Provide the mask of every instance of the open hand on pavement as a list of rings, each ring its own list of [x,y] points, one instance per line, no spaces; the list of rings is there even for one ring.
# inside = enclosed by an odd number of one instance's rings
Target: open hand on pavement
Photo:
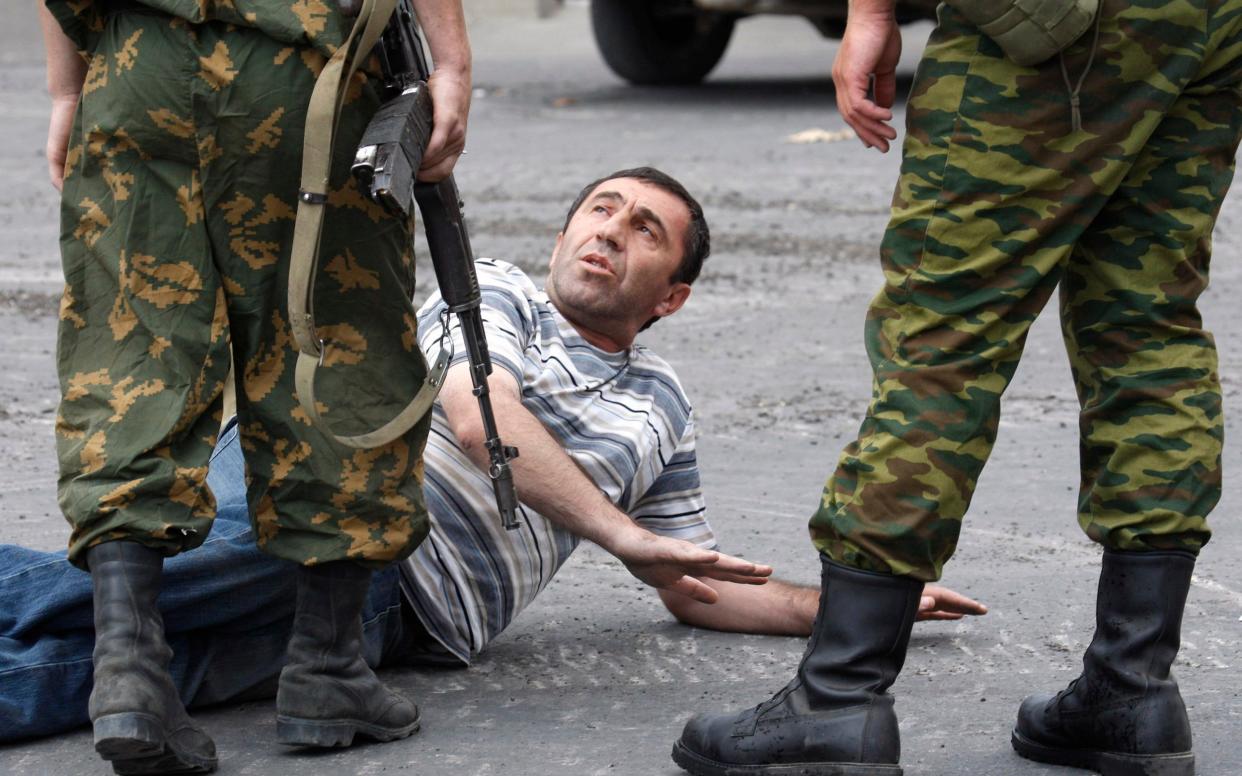
[[[916,617],[917,620],[959,620],[965,615],[985,615],[988,610],[986,606],[970,598],[945,587],[928,583],[924,588]]]
[[[716,603],[718,593],[702,581],[703,577],[744,584],[764,584],[772,572],[771,567],[710,550],[703,549],[689,542],[659,536],[643,529],[636,529],[609,548],[636,578],[655,588],[680,593],[703,603]]]

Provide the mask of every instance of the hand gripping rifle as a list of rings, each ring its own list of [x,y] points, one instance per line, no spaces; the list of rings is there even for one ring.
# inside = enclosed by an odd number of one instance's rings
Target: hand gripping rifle
[[[386,100],[365,130],[352,169],[364,192],[395,216],[409,217],[413,199],[419,207],[438,284],[447,307],[441,321],[447,330],[449,313],[457,315],[467,350],[474,394],[478,401],[489,459],[489,473],[504,528],[516,530],[518,503],[514,488],[510,460],[518,455],[517,447],[505,446],[500,439],[490,399],[488,379],[492,369],[481,312],[481,296],[458,191],[452,174],[437,183],[418,182],[416,176],[432,132],[432,103],[427,84],[430,74],[410,0],[400,0],[376,47],[383,74]]]
[[[396,0],[394,9],[373,47],[382,67],[385,100],[364,132],[351,170],[365,193],[392,215],[409,220],[414,202],[418,205],[440,291],[447,306],[441,317],[441,349],[422,391],[399,416],[375,432],[354,437],[333,436],[345,445],[374,447],[381,438],[394,438],[422,417],[442,379],[452,352],[445,349],[450,313],[458,316],[467,350],[474,395],[478,401],[489,459],[489,473],[504,528],[518,529],[517,511],[520,507],[514,487],[510,460],[518,456],[518,448],[502,444],[490,400],[488,377],[492,369],[481,312],[481,296],[457,187],[451,175],[436,183],[418,182],[416,176],[432,132],[433,110],[427,83],[430,73],[410,0]],[[313,323],[309,292],[313,287],[313,271],[308,289],[290,287],[290,310],[293,327],[301,352],[298,369],[309,376],[298,381],[300,401],[314,421],[323,425],[313,402],[313,358],[322,358],[323,342],[312,339]],[[338,0],[346,15],[360,14],[355,30],[363,30],[341,69],[343,73],[354,69],[379,30],[370,17],[380,20],[393,0]],[[300,208],[313,206],[326,197],[309,189],[304,171]],[[338,100],[344,91],[337,85]]]

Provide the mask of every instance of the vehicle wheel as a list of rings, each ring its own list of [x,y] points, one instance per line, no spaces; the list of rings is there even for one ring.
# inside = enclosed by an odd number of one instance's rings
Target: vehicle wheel
[[[690,3],[683,0],[591,0],[591,13],[594,36],[605,62],[613,72],[631,83],[645,85],[689,84],[701,81],[721,59],[733,31],[735,16],[698,10]]]

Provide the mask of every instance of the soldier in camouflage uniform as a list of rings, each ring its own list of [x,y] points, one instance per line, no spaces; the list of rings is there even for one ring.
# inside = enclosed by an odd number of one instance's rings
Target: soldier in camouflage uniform
[[[55,430],[60,468],[59,501],[73,527],[69,558],[93,575],[96,619],[95,687],[90,704],[97,750],[120,773],[204,772],[215,768],[214,744],[186,715],[166,673],[169,655],[155,603],[163,558],[199,546],[207,537],[216,508],[205,474],[222,415],[224,382],[235,363],[237,410],[247,460],[249,505],[261,549],[298,564],[298,613],[278,699],[278,735],[284,744],[347,746],[357,732],[382,741],[411,734],[419,726],[416,707],[380,684],[360,656],[360,613],[372,570],[408,556],[428,531],[422,493],[422,453],[429,417],[394,442],[374,450],[343,449],[311,424],[294,395],[294,351],[285,303],[306,109],[315,78],[353,25],[327,0],[142,0],[48,0],[43,18],[54,107],[47,149],[54,183],[63,185],[61,246],[66,282],[60,313],[58,362],[63,397]],[[318,388],[328,418],[341,434],[370,430],[395,415],[424,380],[425,368],[415,335],[409,226],[366,200],[347,172],[357,140],[379,102],[372,78],[359,72],[349,86],[338,133],[321,259],[324,277],[316,300],[321,336],[327,344]],[[431,83],[437,125],[421,175],[434,179],[448,173],[463,145],[470,86],[469,52],[459,0],[415,0],[438,67]]]
[[[1242,0],[1188,0],[1171,4],[1104,0],[1092,28],[1061,54],[1036,66],[1019,66],[949,2],[924,52],[909,98],[902,170],[881,252],[886,284],[869,308],[865,341],[875,376],[873,398],[857,439],[845,449],[809,527],[824,564],[820,614],[797,677],[772,699],[742,714],[698,716],[687,725],[673,757],[692,773],[900,774],[898,728],[888,689],[903,663],[920,584],[939,578],[998,430],[1000,397],[1013,376],[1030,326],[1059,284],[1063,332],[1081,405],[1081,526],[1105,550],[1097,600],[1097,627],[1079,678],[1059,695],[1032,696],[1021,707],[1012,745],[1025,757],[1098,770],[1105,774],[1187,776],[1195,771],[1188,718],[1171,671],[1195,557],[1210,536],[1205,518],[1220,497],[1223,424],[1215,348],[1195,304],[1207,283],[1212,226],[1232,177],[1242,118]],[[900,40],[891,1],[856,0],[834,71],[841,112],[867,145],[887,150]]]

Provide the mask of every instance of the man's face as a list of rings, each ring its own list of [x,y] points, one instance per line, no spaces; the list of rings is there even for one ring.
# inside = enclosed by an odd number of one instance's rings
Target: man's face
[[[690,210],[680,198],[651,184],[627,177],[602,182],[589,194],[556,241],[547,285],[550,298],[571,322],[610,336],[625,348],[641,326],[653,316],[666,316],[680,307],[689,293],[689,285],[671,282],[684,253],[684,237],[690,221]]]

